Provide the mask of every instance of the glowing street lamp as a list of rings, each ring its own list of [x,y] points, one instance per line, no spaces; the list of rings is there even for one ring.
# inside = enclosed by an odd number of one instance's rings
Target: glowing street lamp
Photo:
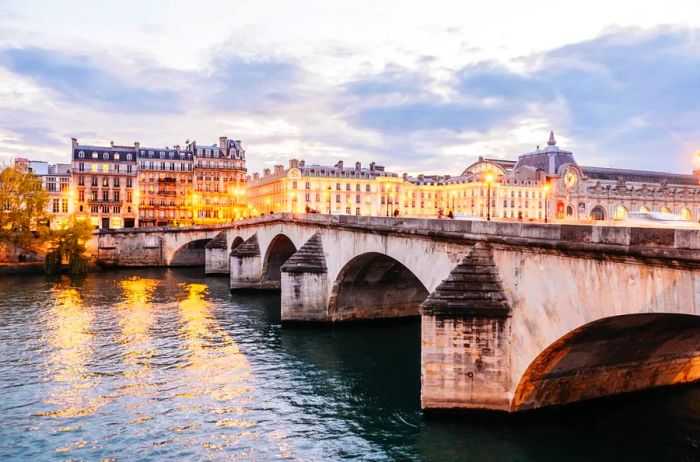
[[[332,189],[330,185],[328,188],[328,213],[330,216],[331,212],[331,203]]]
[[[494,177],[492,172],[491,171],[487,171],[485,178],[485,179],[487,183],[487,221],[490,221],[491,217],[491,184],[493,181]]]
[[[544,222],[547,223],[548,221],[548,209],[547,194],[550,187],[550,183],[544,183],[543,187],[544,193]]]

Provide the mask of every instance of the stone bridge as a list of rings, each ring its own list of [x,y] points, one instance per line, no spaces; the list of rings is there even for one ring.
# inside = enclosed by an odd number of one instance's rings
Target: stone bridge
[[[331,322],[421,316],[421,402],[424,409],[481,409],[514,412],[700,380],[700,230],[611,227],[591,225],[571,225],[280,214],[215,228],[162,231],[161,264],[179,264],[178,252],[187,252],[188,240],[206,242],[206,266],[209,273],[230,273],[231,290],[281,289],[282,322]],[[140,242],[155,242],[148,235],[121,237],[109,232],[112,261],[119,264],[122,244],[136,254]],[[179,233],[183,236],[170,242],[167,233]]]

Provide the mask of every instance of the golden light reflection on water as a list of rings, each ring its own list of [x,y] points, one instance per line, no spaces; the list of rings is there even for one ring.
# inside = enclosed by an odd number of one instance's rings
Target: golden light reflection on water
[[[84,305],[78,290],[63,283],[52,287],[52,303],[47,318],[46,341],[51,347],[51,352],[48,357],[48,367],[55,386],[45,401],[57,409],[40,413],[44,416],[65,418],[89,415],[106,402],[106,398],[92,395],[91,391],[97,383],[98,379],[90,374],[86,366],[93,355],[93,334],[91,330],[94,319],[94,313],[91,307]]]
[[[236,428],[238,433],[233,434],[229,432],[217,435],[210,435],[209,441],[199,443],[210,449],[218,449],[236,444],[241,438],[256,439],[258,435],[246,429],[254,426],[258,423],[250,419],[245,407],[250,402],[253,384],[248,360],[241,352],[232,337],[221,328],[211,315],[211,304],[206,299],[208,292],[207,285],[195,283],[179,284],[185,296],[178,306],[182,325],[181,335],[190,354],[188,362],[182,367],[195,376],[187,391],[178,395],[178,399],[186,400],[181,409],[195,410],[200,407],[203,399],[208,400],[208,412],[221,417],[214,423],[219,427]]]
[[[125,368],[123,374],[130,381],[119,390],[129,394],[138,394],[153,388],[151,381],[151,361],[155,353],[151,336],[150,330],[154,323],[153,294],[160,281],[138,277],[132,277],[120,281],[119,285],[122,292],[123,301],[118,305],[120,330],[119,342],[124,352],[124,362]]]

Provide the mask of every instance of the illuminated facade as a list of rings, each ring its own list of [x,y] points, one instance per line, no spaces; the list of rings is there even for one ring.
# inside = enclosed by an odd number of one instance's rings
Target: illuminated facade
[[[138,142],[133,146],[116,146],[112,143],[109,147],[80,145],[74,137],[72,143],[72,166],[71,189],[74,195],[74,211],[77,217],[88,217],[93,225],[102,229],[138,226],[137,175],[137,166],[136,153],[138,149]]]
[[[188,144],[187,150],[193,154],[194,166],[192,204],[194,222],[199,223],[211,223],[228,222],[249,216],[249,209],[245,201],[246,182],[245,151],[242,147],[240,140],[230,140],[226,137],[220,137],[218,145],[199,145],[194,142]]]
[[[173,148],[156,148],[138,147],[139,216],[139,226],[154,226],[189,225],[194,223],[194,212],[192,206],[194,177],[193,172],[193,153],[187,150],[182,150],[177,145]]]
[[[521,155],[515,160],[490,159],[481,157],[457,176],[439,175],[397,176],[372,163],[369,169],[363,169],[358,162],[354,168],[345,168],[342,161],[333,166],[306,165],[304,161],[291,160],[288,169],[280,165],[250,177],[248,194],[253,216],[275,212],[296,212],[315,211],[321,213],[383,216],[396,215],[424,218],[434,218],[453,215],[463,218],[530,221],[568,221],[623,220],[631,212],[648,211],[673,213],[689,221],[700,221],[700,175],[691,175],[579,166],[571,153],[558,147],[552,132],[546,146]]]
[[[402,181],[395,173],[386,172],[382,166],[371,163],[368,168],[363,168],[359,162],[355,163],[354,167],[346,168],[342,160],[333,166],[308,165],[303,161],[292,159],[286,169],[281,165],[276,165],[273,171],[265,169],[262,175],[256,173],[248,179],[248,202],[251,207],[251,216],[280,212],[300,213],[309,212],[378,216],[385,215],[393,215],[398,203]]]

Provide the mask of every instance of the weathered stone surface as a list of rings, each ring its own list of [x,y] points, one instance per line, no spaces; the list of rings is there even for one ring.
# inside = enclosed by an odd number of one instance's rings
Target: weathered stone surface
[[[510,306],[492,257],[491,251],[486,244],[477,243],[470,252],[452,271],[446,280],[441,283],[428,297],[421,306],[422,314],[432,314],[478,315],[485,318],[510,316],[511,311]]]
[[[209,242],[205,247],[205,249],[221,249],[228,250],[226,238],[226,232],[222,231],[213,238]]]
[[[311,273],[309,272],[323,273],[327,272],[327,268],[321,240],[320,233],[316,233],[291,257],[281,267],[281,272],[294,273]]]
[[[240,245],[231,251],[231,256],[240,258],[253,257],[258,257],[261,255],[258,240],[258,236],[255,232],[250,238],[245,241]]]

